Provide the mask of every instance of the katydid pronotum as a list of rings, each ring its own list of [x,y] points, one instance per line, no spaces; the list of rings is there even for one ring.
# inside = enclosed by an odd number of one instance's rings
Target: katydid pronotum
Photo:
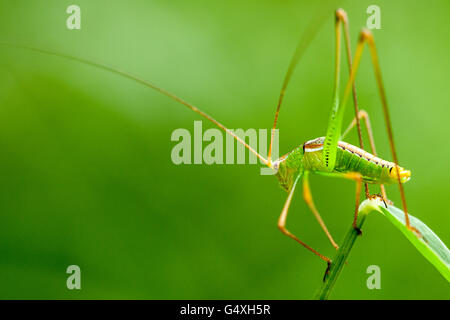
[[[323,260],[330,266],[331,259],[323,255],[301,240],[286,228],[286,221],[290,205],[298,182],[302,179],[303,187],[303,198],[319,223],[332,245],[338,250],[338,246],[331,235],[314,204],[309,184],[309,173],[327,176],[348,179],[356,182],[356,199],[353,226],[360,232],[356,225],[362,187],[364,183],[366,198],[379,197],[388,202],[384,184],[398,184],[405,217],[405,224],[417,237],[421,237],[420,232],[410,225],[403,186],[410,178],[411,172],[399,166],[393,136],[386,95],[383,85],[377,53],[373,36],[369,30],[362,30],[359,37],[354,58],[351,53],[348,18],[345,10],[339,9],[335,12],[335,80],[332,109],[330,115],[326,136],[307,141],[287,154],[278,159],[272,159],[272,151],[275,132],[280,109],[292,74],[309,41],[314,37],[310,34],[306,39],[302,39],[294,54],[286,74],[279,97],[273,124],[269,150],[266,158],[259,153],[227,127],[200,109],[177,96],[153,84],[126,72],[95,62],[67,55],[34,48],[29,49],[70,59],[121,75],[151,88],[184,105],[212,123],[230,135],[260,159],[262,163],[275,171],[281,186],[288,194],[278,221],[278,226],[282,233],[293,239]],[[377,156],[369,118],[367,112],[358,108],[357,98],[355,86],[355,79],[365,44],[368,44],[381,101],[393,162],[386,161]],[[349,76],[341,100],[339,87],[340,81],[342,32],[344,37]],[[347,103],[351,94],[356,117],[342,134],[342,124]],[[358,130],[360,148],[342,141],[349,131],[354,128]],[[361,123],[363,119],[370,143],[371,153],[364,151],[361,130]],[[368,184],[380,184],[381,194],[375,196],[370,194]]]

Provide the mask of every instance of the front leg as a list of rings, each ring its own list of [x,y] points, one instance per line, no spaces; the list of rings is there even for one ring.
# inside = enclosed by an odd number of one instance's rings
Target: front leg
[[[291,233],[286,227],[286,221],[293,195],[297,184],[301,177],[301,174],[299,174],[296,179],[290,191],[285,203],[278,221],[278,227],[282,233],[294,240],[310,251],[323,260],[330,266],[331,261],[328,257],[324,256]]]

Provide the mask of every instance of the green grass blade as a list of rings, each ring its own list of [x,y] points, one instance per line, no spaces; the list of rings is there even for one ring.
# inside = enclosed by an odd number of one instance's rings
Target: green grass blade
[[[450,251],[435,233],[426,225],[421,221],[413,216],[409,215],[411,225],[421,232],[422,238],[418,237],[405,226],[404,212],[394,206],[390,205],[386,208],[383,202],[376,200],[365,200],[360,207],[360,211],[364,211],[368,210],[373,211],[377,211],[381,213],[401,231],[406,237],[418,250],[425,258],[429,260],[444,277],[450,282]]]
[[[428,259],[445,278],[450,282],[450,252],[446,246],[433,231],[418,219],[413,216],[409,215],[411,225],[421,232],[423,238],[419,238],[405,226],[404,213],[403,211],[393,206],[389,206],[386,208],[383,202],[379,200],[364,200],[359,208],[357,223],[357,227],[361,228],[368,214],[374,211],[381,213],[398,228],[417,249],[421,252],[424,257]],[[316,299],[324,300],[328,298],[348,258],[350,252],[358,236],[358,234],[352,225],[344,240],[332,261],[329,272],[316,295]]]

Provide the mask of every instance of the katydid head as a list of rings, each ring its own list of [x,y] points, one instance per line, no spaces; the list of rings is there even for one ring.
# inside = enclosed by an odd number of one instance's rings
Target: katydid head
[[[291,189],[297,176],[303,172],[303,165],[302,158],[303,160],[304,151],[303,144],[288,153],[272,163],[272,168],[277,171],[276,175],[279,181],[280,185],[285,191],[289,192]]]

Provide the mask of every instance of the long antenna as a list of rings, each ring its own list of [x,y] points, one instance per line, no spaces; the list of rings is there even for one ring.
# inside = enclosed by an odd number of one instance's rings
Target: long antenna
[[[222,124],[209,115],[190,103],[172,93],[138,77],[132,74],[113,67],[108,66],[102,63],[97,62],[62,53],[55,52],[38,48],[22,45],[0,42],[0,45],[17,48],[25,49],[41,53],[55,56],[67,59],[98,68],[110,72],[120,75],[157,91],[175,101],[184,105],[190,109],[214,124],[236,139],[240,143],[245,146],[248,150],[254,154],[266,165],[270,167],[269,161],[251,147],[242,139]]]
[[[271,137],[269,149],[267,157],[270,165],[272,160],[271,158],[273,145],[274,135],[277,124],[279,114],[280,110],[286,91],[288,85],[291,79],[293,73],[299,61],[308,47],[310,43],[314,38],[323,25],[325,21],[329,16],[329,12],[332,11],[327,8],[332,6],[334,10],[336,4],[341,1],[328,1],[326,8],[320,8],[308,25],[302,34],[302,35],[294,53],[291,59],[281,88],[280,93],[277,104],[276,112],[271,132]]]

